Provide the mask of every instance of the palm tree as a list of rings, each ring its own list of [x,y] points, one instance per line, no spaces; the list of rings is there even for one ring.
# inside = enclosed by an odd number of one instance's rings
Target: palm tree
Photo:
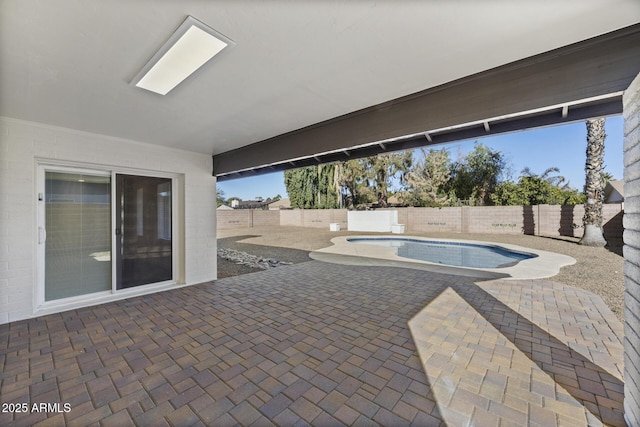
[[[521,172],[521,177],[539,178],[547,182],[551,185],[563,189],[569,189],[569,183],[564,176],[560,175],[551,175],[554,174],[559,174],[560,172],[559,167],[550,167],[545,170],[541,175],[534,173],[529,167],[525,167]]]
[[[560,171],[558,167],[550,167],[545,170],[541,176],[542,180],[543,179],[553,186],[560,188],[565,189],[569,188],[569,184],[564,176],[559,175]],[[551,175],[555,173],[557,175]]]
[[[603,162],[606,133],[605,132],[605,118],[587,120],[586,124],[587,130],[587,139],[586,162],[585,168],[586,176],[586,180],[585,191],[587,198],[585,205],[585,214],[583,218],[584,232],[579,244],[590,246],[605,246],[607,242],[604,238],[602,226],[602,207],[604,196],[602,181]]]
[[[333,181],[332,183],[337,197],[338,206],[341,210],[343,207],[343,187],[341,184],[343,173],[344,167],[342,163],[338,162],[334,164],[334,170]]]
[[[611,173],[603,171],[602,176],[602,182],[603,188],[607,186],[606,185],[609,181],[613,181],[614,180],[614,176]]]

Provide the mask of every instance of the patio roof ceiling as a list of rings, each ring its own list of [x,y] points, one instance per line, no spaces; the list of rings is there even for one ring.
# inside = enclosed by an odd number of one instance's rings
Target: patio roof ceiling
[[[214,173],[219,181],[329,162],[342,161],[389,152],[547,126],[584,120],[590,118],[622,113],[622,94],[640,69],[640,24],[626,28],[470,76],[430,89],[368,108],[247,146],[214,156]]]
[[[389,101],[436,88],[512,63],[636,24],[640,19],[640,4],[635,0],[597,0],[542,2],[467,1],[445,2],[388,1],[328,2],[317,1],[283,2],[183,0],[179,2],[76,0],[0,0],[0,115],[219,156],[223,153],[269,139],[261,148],[286,139],[291,132],[341,117],[358,117],[363,109],[390,107]],[[231,39],[236,43],[164,97],[129,85],[130,81],[188,14],[194,16]],[[223,173],[266,165],[238,163],[238,158],[256,156],[242,151],[217,158],[225,165]],[[363,143],[363,134],[339,140],[340,149]],[[306,161],[324,149],[307,142]],[[603,111],[617,103],[612,85]],[[572,99],[557,99],[561,109]],[[404,134],[388,133],[393,137],[411,134],[409,126]],[[279,148],[280,162],[288,155]],[[483,129],[494,124],[480,122]],[[545,106],[556,104],[550,98]]]

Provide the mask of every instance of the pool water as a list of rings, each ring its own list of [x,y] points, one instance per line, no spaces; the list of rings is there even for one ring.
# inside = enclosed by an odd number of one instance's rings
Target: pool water
[[[478,268],[498,268],[511,266],[522,260],[535,257],[538,255],[513,251],[499,246],[475,244],[459,242],[421,240],[404,238],[349,238],[348,242],[359,244],[379,245],[395,249],[397,255],[401,257],[454,266]]]

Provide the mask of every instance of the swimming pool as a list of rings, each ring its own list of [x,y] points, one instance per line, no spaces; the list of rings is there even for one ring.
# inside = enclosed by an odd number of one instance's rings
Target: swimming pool
[[[361,238],[348,238],[347,241],[351,243],[383,246],[394,249],[396,256],[434,263],[461,267],[480,268],[501,268],[513,266],[522,260],[534,258],[536,254],[510,250],[496,245],[475,244],[463,242],[435,241],[404,238],[374,238],[365,237]]]

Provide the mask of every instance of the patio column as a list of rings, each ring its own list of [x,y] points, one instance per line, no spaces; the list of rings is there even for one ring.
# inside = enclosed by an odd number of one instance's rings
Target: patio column
[[[625,338],[624,345],[625,349],[624,402],[625,416],[629,426],[640,426],[640,73],[624,93],[623,100],[624,128],[624,189],[625,193],[624,212],[624,237],[625,309],[624,313],[625,321]]]

